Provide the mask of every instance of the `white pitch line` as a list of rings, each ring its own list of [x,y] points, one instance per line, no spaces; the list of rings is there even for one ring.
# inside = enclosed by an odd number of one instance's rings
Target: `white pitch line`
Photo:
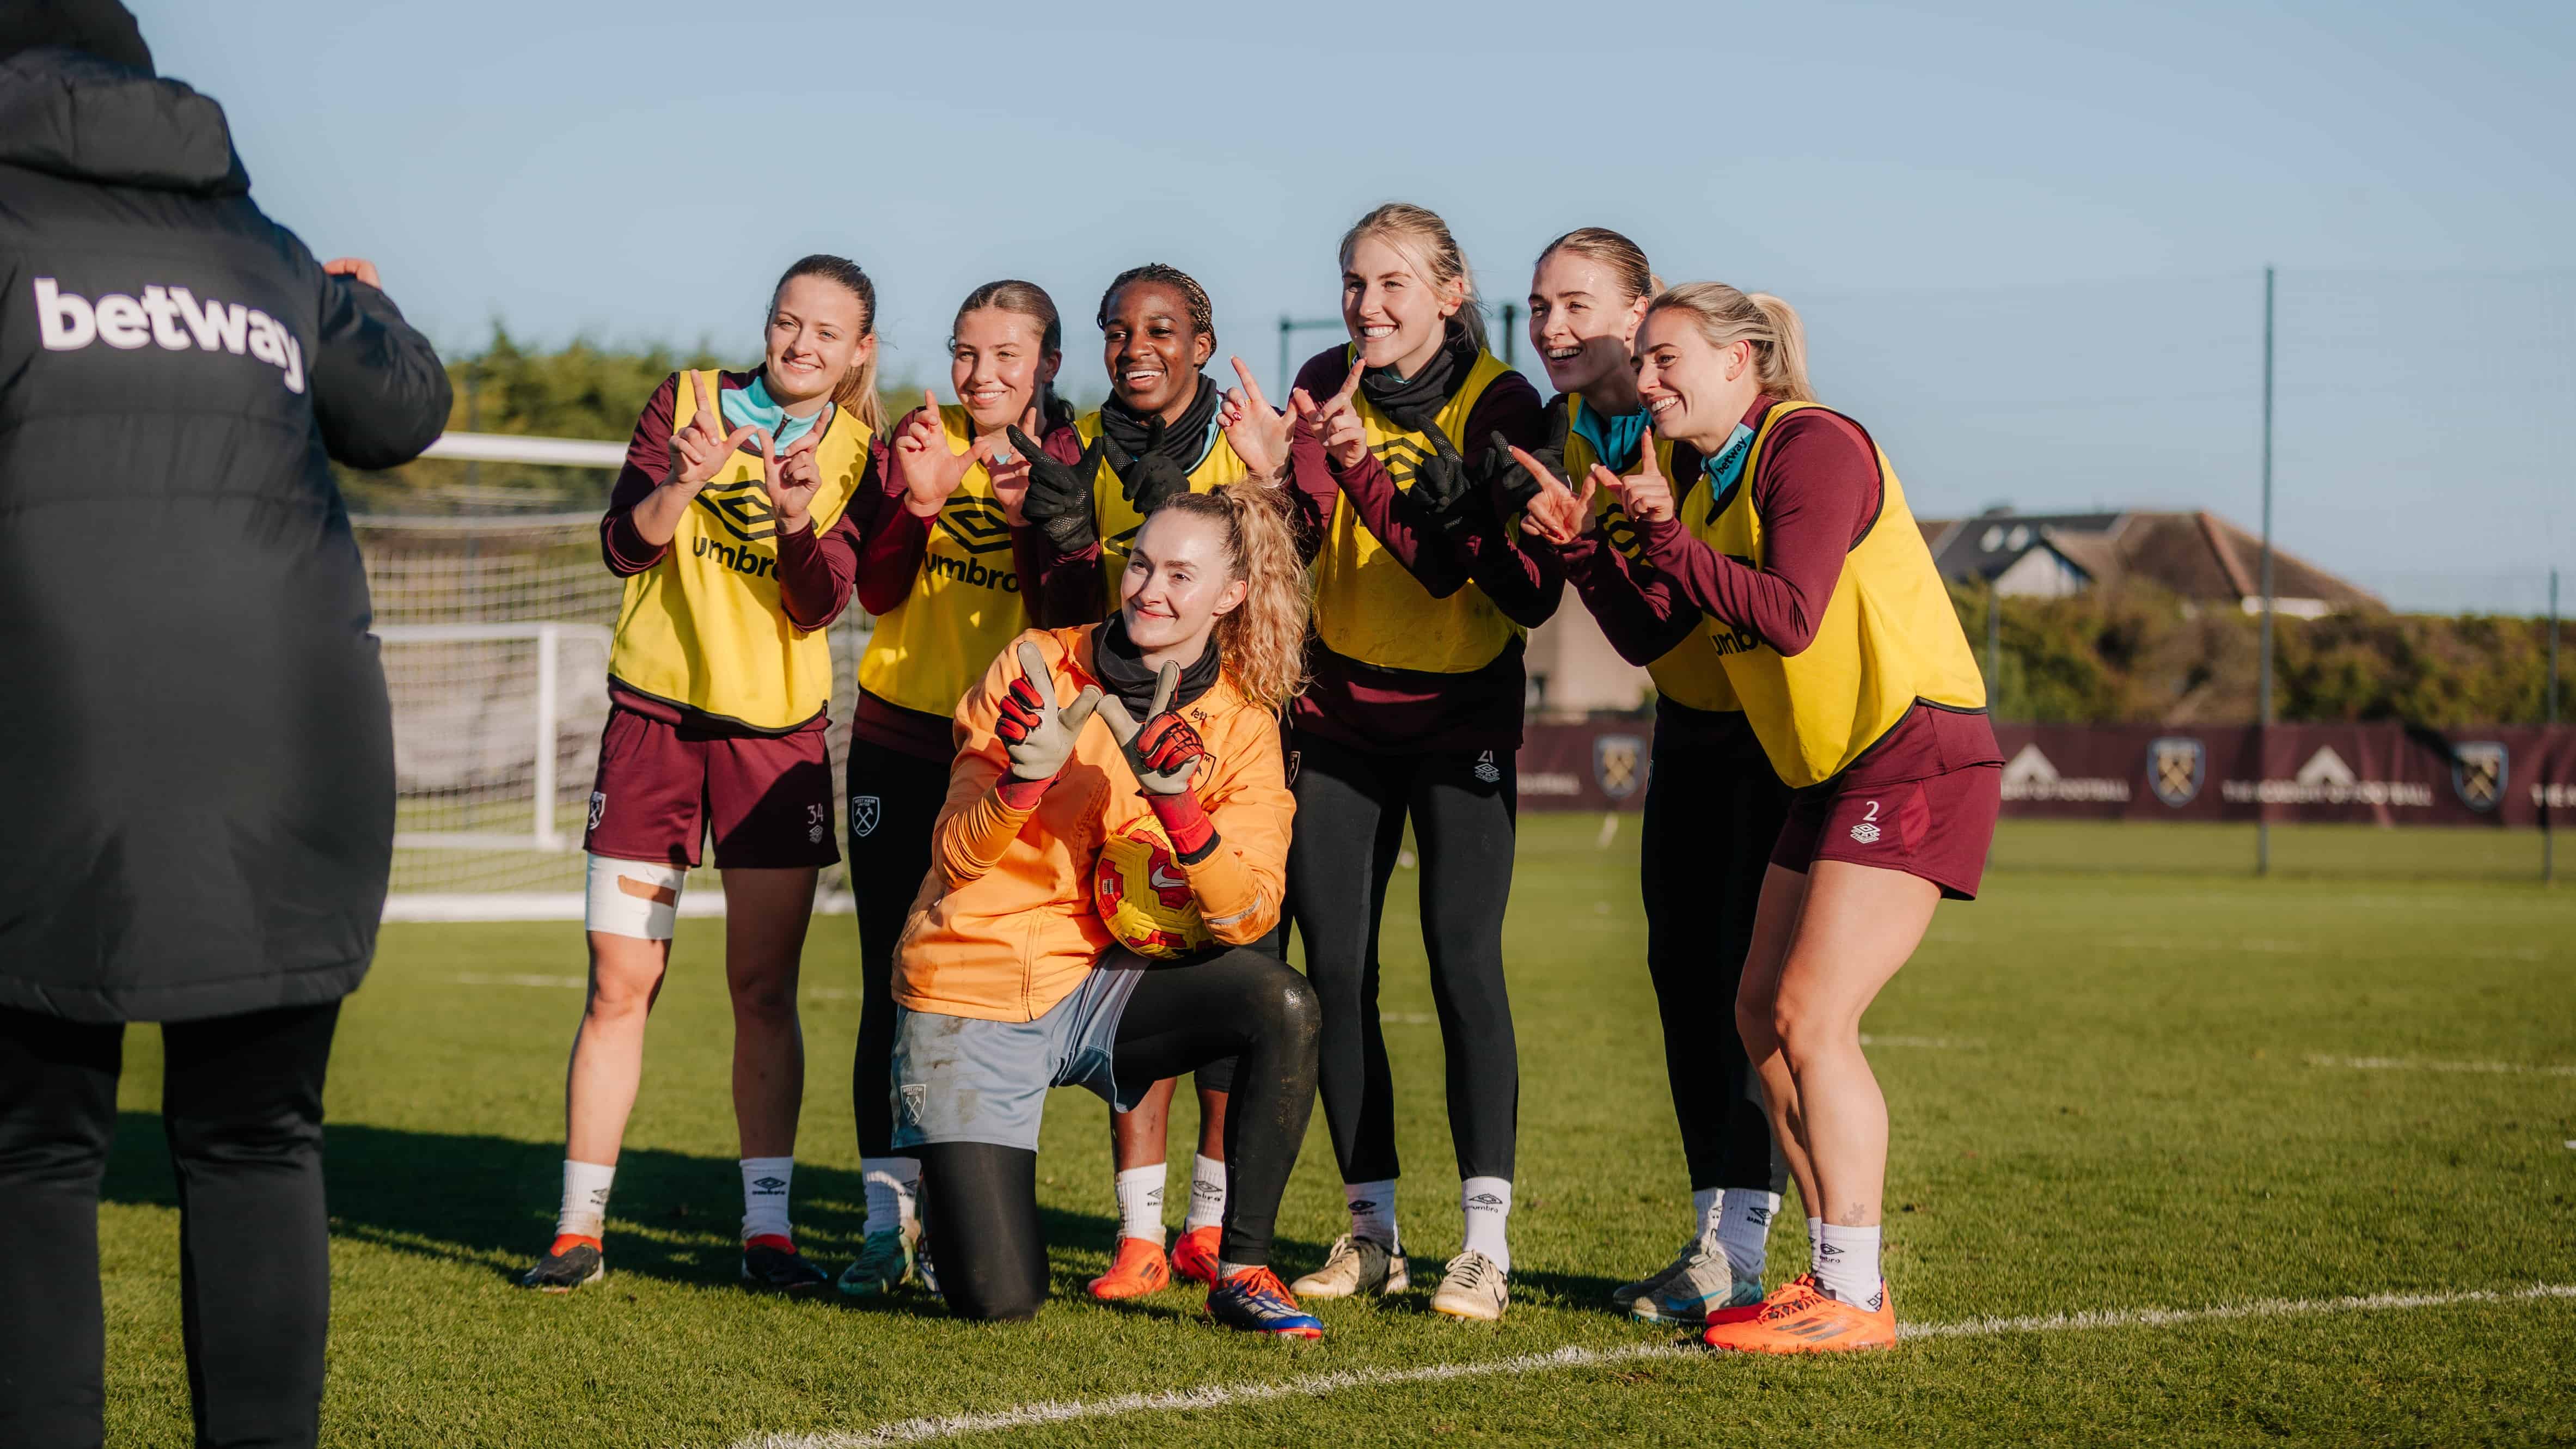
[[[731,1449],[862,1449],[866,1446],[927,1442],[1067,1422],[1167,1411],[1211,1410],[1288,1398],[1313,1398],[1355,1389],[1603,1366],[1654,1358],[1703,1356],[1706,1351],[1688,1342],[1647,1344],[1601,1350],[1572,1347],[1492,1361],[1439,1364],[1412,1368],[1337,1371],[1266,1383],[1217,1384],[1086,1401],[1043,1401],[985,1413],[897,1421],[867,1431],[761,1435],[737,1441]],[[2514,1290],[2474,1290],[2429,1294],[2387,1294],[2312,1300],[2265,1299],[2208,1308],[2111,1310],[1904,1326],[1900,1337],[1911,1340],[2130,1327],[2158,1327],[2243,1319],[2302,1317],[2576,1297],[2576,1285],[2543,1284]]]
[[[2305,1059],[2310,1066],[2362,1070],[2413,1070],[2452,1073],[2512,1075],[2576,1076],[2576,1066],[2480,1061],[2439,1061],[2389,1057],[2347,1057],[2311,1055]]]
[[[456,984],[472,986],[496,986],[587,990],[587,977],[566,975],[469,973],[458,973],[451,978]],[[806,999],[830,1001],[860,999],[862,992],[842,988],[804,987],[799,994]]]
[[[452,978],[456,984],[472,986],[501,986],[555,988],[582,990],[587,988],[587,979],[581,976],[521,974],[459,973]]]

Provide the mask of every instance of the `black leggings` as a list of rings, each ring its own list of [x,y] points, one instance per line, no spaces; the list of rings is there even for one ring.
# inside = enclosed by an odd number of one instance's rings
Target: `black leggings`
[[[1224,1262],[1254,1267],[1269,1260],[1277,1210],[1304,1136],[1315,1093],[1318,1005],[1306,980],[1265,953],[1242,947],[1199,962],[1146,969],[1118,1023],[1113,1073],[1123,1083],[1157,1082],[1230,1057],[1241,1063],[1225,1126],[1228,1196],[1219,1255]],[[969,1319],[1020,1319],[1034,1316],[1048,1292],[1048,1262],[1036,1201],[1035,1151],[984,1143],[956,1142],[923,1145],[925,1239],[950,1310]]]
[[[1664,703],[1659,706],[1649,788],[1643,806],[1640,879],[1648,931],[1647,960],[1661,1019],[1668,1075],[1692,1188],[1768,1189],[1775,1179],[1767,1114],[1751,1098],[1749,1063],[1733,1010],[1768,862],[1791,794],[1740,721]]]
[[[1359,751],[1308,732],[1291,736],[1297,820],[1288,860],[1287,902],[1323,1014],[1320,1087],[1338,1166],[1345,1183],[1398,1178],[1390,1069],[1378,1009],[1380,916],[1408,816],[1418,842],[1420,910],[1433,995],[1445,1046],[1447,1107],[1460,1176],[1513,1176],[1518,1092],[1516,1045],[1503,970],[1502,927],[1512,874],[1516,824],[1516,768],[1511,749],[1392,755]]]
[[[163,1129],[175,1170],[180,1204],[183,1338],[198,1445],[313,1445],[318,1432],[329,1299],[328,1242],[322,1164],[322,1093],[338,1002],[164,1025]],[[123,1029],[0,1008],[0,1445],[86,1446],[102,1443],[104,1335],[97,1234],[100,1191],[115,1121]]]
[[[852,1092],[859,1150],[863,1158],[892,1156],[891,1055],[895,1027],[891,975],[894,952],[931,861],[931,836],[947,787],[947,761],[931,761],[860,738],[853,738],[848,754],[849,872],[860,939],[861,1015],[852,1071]]]

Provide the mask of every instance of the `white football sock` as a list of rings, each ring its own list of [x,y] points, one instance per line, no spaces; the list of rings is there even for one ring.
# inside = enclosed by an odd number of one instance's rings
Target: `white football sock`
[[[1779,1195],[1748,1188],[1725,1189],[1714,1238],[1723,1247],[1734,1278],[1759,1282],[1764,1276],[1769,1228],[1781,1201]]]
[[[1718,1188],[1694,1189],[1692,1196],[1693,1213],[1698,1243],[1704,1247],[1716,1243],[1724,1191]]]
[[[1373,1239],[1394,1249],[1399,1245],[1396,1220],[1394,1179],[1360,1183],[1345,1183],[1345,1191],[1350,1217],[1350,1231],[1353,1236]]]
[[[1163,1208],[1167,1171],[1166,1163],[1155,1163],[1148,1166],[1119,1170],[1115,1175],[1114,1190],[1119,1210],[1122,1237],[1142,1239],[1160,1245],[1165,1239]]]
[[[866,1207],[866,1229],[871,1232],[918,1224],[917,1200],[921,1165],[916,1157],[891,1157],[863,1158],[862,1165]]]
[[[1464,1178],[1461,1189],[1461,1205],[1465,1221],[1464,1250],[1482,1252],[1507,1274],[1510,1269],[1507,1227],[1511,1204],[1512,1185],[1510,1179],[1488,1176]]]
[[[792,1237],[788,1207],[794,1160],[792,1156],[740,1158],[745,1207],[741,1235],[745,1242],[760,1236]]]
[[[1227,1200],[1227,1170],[1224,1161],[1194,1154],[1191,1197],[1184,1225],[1185,1231],[1222,1225]]]
[[[1818,1269],[1818,1259],[1822,1241],[1822,1232],[1823,1220],[1817,1216],[1807,1216],[1806,1223],[1810,1249],[1810,1273],[1815,1273]]]
[[[567,1158],[563,1165],[563,1183],[557,1227],[557,1236],[569,1234],[597,1238],[604,1237],[604,1219],[616,1169],[614,1165],[584,1163]]]
[[[1817,1255],[1817,1273],[1820,1285],[1828,1295],[1844,1303],[1875,1309],[1881,1283],[1880,1260],[1881,1226],[1844,1226],[1827,1223],[1822,1225]]]
[[[1217,1266],[1217,1281],[1222,1283],[1236,1274],[1249,1268],[1264,1265],[1253,1265],[1228,1262],[1220,1259]]]

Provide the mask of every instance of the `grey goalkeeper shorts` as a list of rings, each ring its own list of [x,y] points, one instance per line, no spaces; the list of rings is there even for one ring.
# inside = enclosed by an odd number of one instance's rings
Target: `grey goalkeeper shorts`
[[[1121,1111],[1132,1109],[1154,1083],[1133,1083],[1123,1092],[1113,1076],[1113,1058],[1119,1022],[1144,972],[1142,960],[1112,949],[1073,992],[1031,1022],[1003,1022],[917,1011],[898,1006],[891,1062],[894,1127],[891,1146],[901,1149],[946,1142],[980,1142],[1036,1151],[1047,1091],[1058,1086],[1084,1086]]]

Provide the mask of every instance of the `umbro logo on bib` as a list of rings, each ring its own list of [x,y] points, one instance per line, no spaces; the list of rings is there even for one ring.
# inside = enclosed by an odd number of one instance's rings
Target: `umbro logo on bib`
[[[1398,436],[1376,446],[1371,451],[1381,460],[1398,489],[1409,488],[1416,481],[1422,464],[1430,455],[1430,451],[1408,437]]]
[[[775,515],[762,482],[757,478],[711,485],[696,496],[696,505],[707,510],[728,533],[745,542],[773,538],[776,533]]]
[[[939,528],[954,542],[969,553],[982,554],[1010,547],[1009,520],[1003,506],[996,500],[954,494],[938,514]]]

